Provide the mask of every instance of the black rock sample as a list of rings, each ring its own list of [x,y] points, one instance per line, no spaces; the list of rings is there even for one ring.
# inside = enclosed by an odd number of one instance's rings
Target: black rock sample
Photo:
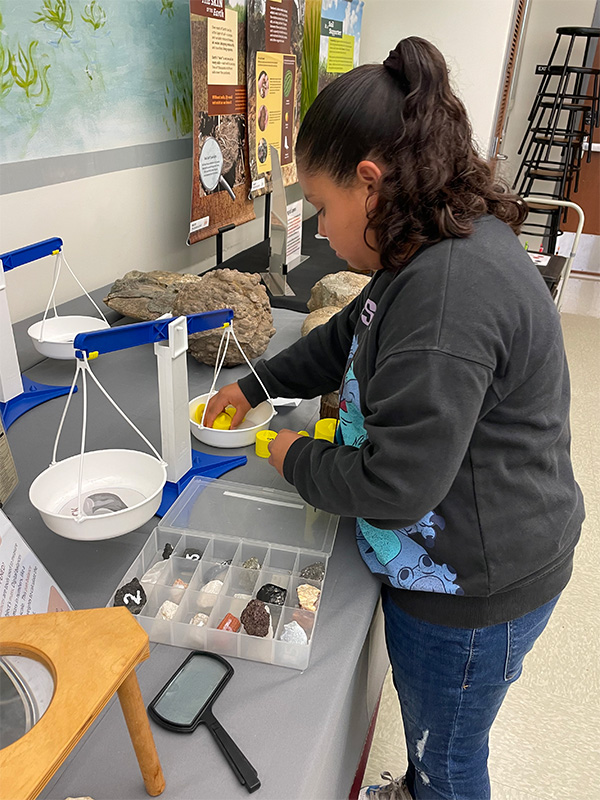
[[[322,562],[316,562],[305,567],[300,573],[300,577],[310,580],[318,581],[322,581],[324,577],[325,571],[325,564]]]
[[[116,591],[113,606],[124,606],[128,608],[133,615],[138,615],[146,603],[147,599],[144,589],[137,578],[133,578],[129,583],[125,584]]]
[[[163,550],[162,555],[162,560],[166,560],[170,558],[172,554],[174,549],[172,545],[170,543],[166,543]]]
[[[257,599],[270,604],[284,606],[287,590],[272,583],[267,583],[260,588],[256,595]]]
[[[205,582],[209,582],[216,579],[222,579],[222,575],[226,572],[230,564],[231,566],[232,560],[230,559],[225,561],[221,561],[209,570],[208,571],[205,576]]]
[[[253,599],[247,605],[240,616],[240,620],[247,634],[255,636],[264,637],[269,633],[271,618],[269,611],[264,603],[257,599]]]
[[[188,548],[183,552],[183,557],[189,560],[200,560],[202,555],[202,551],[196,548]]]

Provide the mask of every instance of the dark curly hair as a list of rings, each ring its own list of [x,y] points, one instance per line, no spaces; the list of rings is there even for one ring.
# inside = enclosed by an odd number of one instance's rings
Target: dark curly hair
[[[383,178],[377,189],[377,204],[367,213],[368,221],[365,231],[374,230],[382,267],[400,270],[420,246],[449,238],[464,238],[473,232],[473,220],[485,214],[491,214],[507,223],[517,234],[527,214],[527,205],[495,179],[489,165],[477,154],[466,109],[450,88],[447,65],[440,51],[423,38],[409,37],[399,42],[382,65],[363,65],[341,76],[319,94],[305,116],[297,140],[296,155],[299,166],[310,174],[322,172],[341,184],[351,184],[356,178],[356,166],[365,158],[383,164]]]

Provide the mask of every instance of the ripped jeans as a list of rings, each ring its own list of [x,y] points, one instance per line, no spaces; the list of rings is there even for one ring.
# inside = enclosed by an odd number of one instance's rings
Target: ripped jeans
[[[398,608],[383,589],[383,603],[387,646],[392,667],[394,682],[400,701],[408,755],[407,784],[412,796],[418,800],[486,800],[491,797],[487,764],[489,731],[511,683],[521,675],[523,660],[546,625],[559,597],[524,616],[510,622],[472,630],[435,625],[412,617]]]

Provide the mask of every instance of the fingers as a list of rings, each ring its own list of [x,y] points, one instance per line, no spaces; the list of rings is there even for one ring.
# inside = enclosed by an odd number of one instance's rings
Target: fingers
[[[222,396],[223,389],[216,394],[208,402],[204,418],[204,427],[212,427],[215,420],[219,413],[223,412],[228,403],[226,397]]]
[[[251,408],[247,403],[243,408],[240,403],[236,407],[236,411],[232,419],[231,425],[231,429],[236,429],[239,425],[244,419],[248,410]]]

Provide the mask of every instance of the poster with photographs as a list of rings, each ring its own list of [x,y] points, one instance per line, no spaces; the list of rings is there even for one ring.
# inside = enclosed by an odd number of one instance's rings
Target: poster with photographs
[[[193,175],[190,230],[188,245],[216,234],[220,228],[232,223],[239,225],[255,218],[253,203],[249,198],[251,182],[248,160],[246,114],[246,0],[190,0],[193,103]]]
[[[285,186],[297,182],[294,151],[300,120],[302,40],[305,0],[248,0],[248,42],[247,65],[248,115],[248,137],[252,196],[256,197],[271,191],[271,145],[278,152]]]
[[[304,41],[303,39],[303,77],[301,107],[301,120],[319,92],[340,75],[359,65],[360,38],[364,0],[306,0]]]

